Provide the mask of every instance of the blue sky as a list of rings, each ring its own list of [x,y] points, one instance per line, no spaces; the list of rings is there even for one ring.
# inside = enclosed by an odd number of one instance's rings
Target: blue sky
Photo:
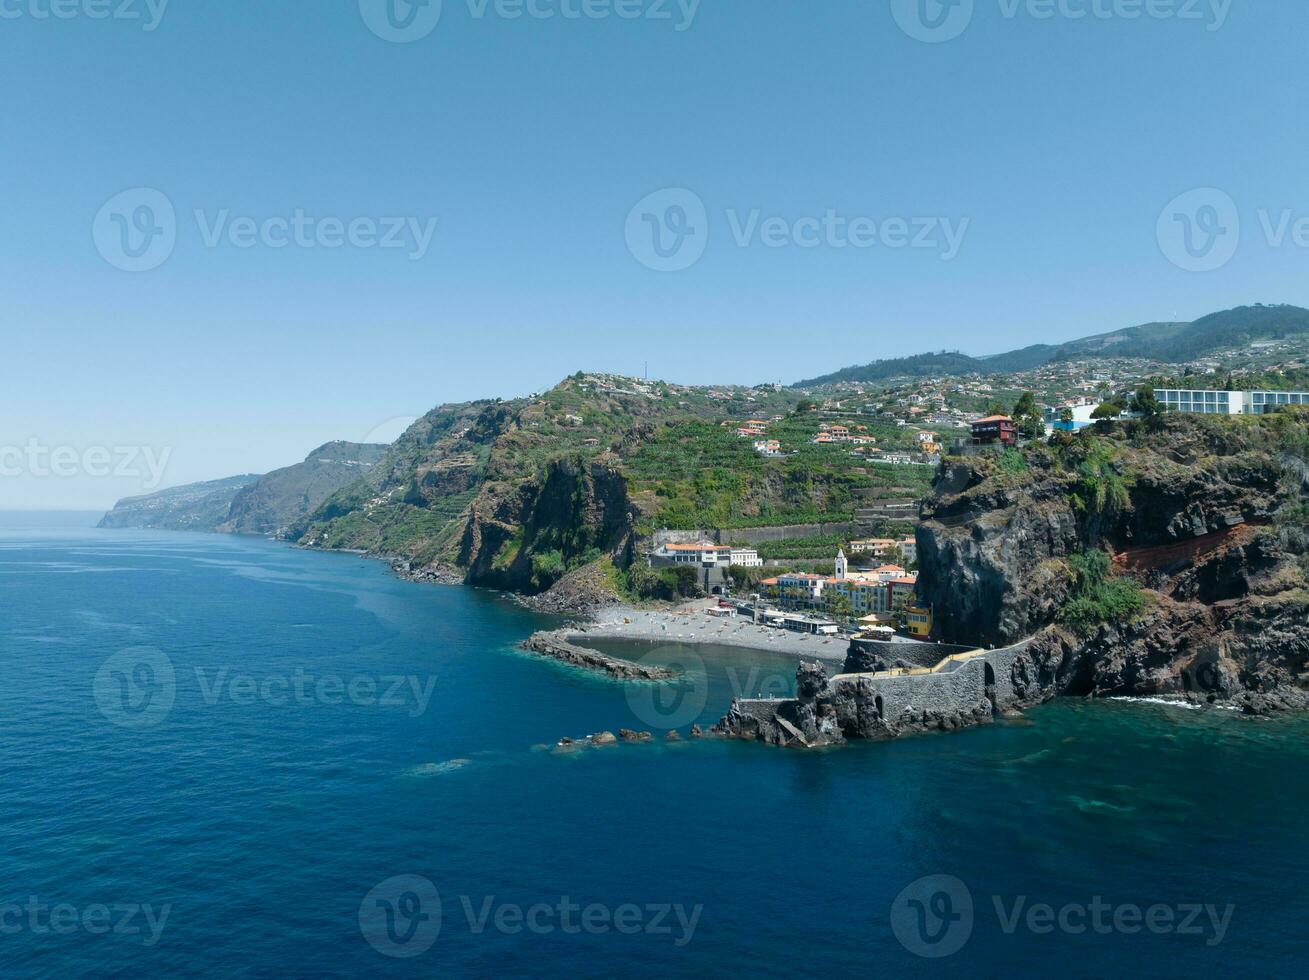
[[[1309,11],[1300,0],[1152,0],[1114,0],[964,0],[960,8],[925,7],[958,35],[936,44],[913,37],[914,0],[589,0],[535,0],[536,17],[511,1],[445,0],[433,28],[430,7],[413,11],[426,35],[395,44],[371,30],[387,0],[223,0],[53,0],[67,16],[48,16],[51,0],[0,0],[0,69],[8,85],[3,129],[0,317],[6,360],[0,444],[170,449],[163,485],[283,466],[329,438],[357,438],[444,401],[538,391],[579,368],[650,374],[690,383],[788,381],[871,359],[946,347],[985,353],[1160,319],[1189,318],[1250,301],[1309,303],[1309,249],[1269,243],[1258,214],[1309,216],[1303,46]],[[1171,259],[1155,228],[1168,202],[1195,188],[1216,188],[1241,221],[1240,247],[1217,268],[1189,272]],[[0,507],[101,507],[141,486],[143,479],[23,473],[0,478]],[[115,196],[143,187],[163,196],[175,211],[175,239],[157,268],[128,273],[112,244],[139,216]],[[693,262],[669,272],[630,236],[676,233],[671,205],[691,201]],[[313,227],[283,247],[297,211]],[[355,221],[355,242],[328,248]],[[117,7],[138,19],[91,16]],[[378,247],[394,225],[398,247]]]

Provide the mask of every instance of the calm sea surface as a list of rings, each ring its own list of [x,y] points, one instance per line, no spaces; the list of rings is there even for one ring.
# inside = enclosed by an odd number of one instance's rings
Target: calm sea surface
[[[754,663],[740,650],[641,648],[640,654],[688,666],[707,683],[627,688],[515,652],[517,642],[549,621],[485,591],[399,582],[382,563],[227,537],[88,529],[88,516],[0,515],[0,977],[542,976],[546,977],[799,976],[1302,976],[1309,967],[1309,723],[1252,722],[1228,713],[1124,702],[1061,702],[985,730],[805,754],[721,741],[623,746],[561,754],[543,748],[567,735],[712,723],[735,694],[786,692],[794,668],[781,656]]]

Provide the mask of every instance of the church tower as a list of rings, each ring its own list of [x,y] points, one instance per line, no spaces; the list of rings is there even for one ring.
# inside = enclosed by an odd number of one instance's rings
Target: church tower
[[[839,580],[845,580],[847,577],[848,563],[843,551],[843,549],[838,549],[838,554],[835,561],[835,577]]]

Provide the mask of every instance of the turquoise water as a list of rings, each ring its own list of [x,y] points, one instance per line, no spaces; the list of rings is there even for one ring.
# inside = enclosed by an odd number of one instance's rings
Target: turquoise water
[[[776,656],[754,673],[741,651],[664,648],[642,653],[702,669],[708,683],[632,690],[515,652],[516,642],[548,621],[490,593],[400,582],[376,561],[304,552],[257,540],[86,529],[84,519],[0,517],[0,975],[5,977],[136,976],[695,976],[759,970],[777,974],[1027,976],[1047,975],[1274,976],[1302,974],[1309,961],[1303,812],[1309,799],[1309,726],[1304,721],[1252,722],[1228,713],[1119,702],[1060,702],[991,729],[805,754],[721,741],[625,746],[560,754],[541,748],[566,735],[717,719],[733,693],[770,693],[786,684],[791,665]],[[1156,907],[1154,929],[1134,928],[1130,907]],[[1064,920],[1047,931],[1040,905]],[[1092,925],[1097,895],[1111,908]]]

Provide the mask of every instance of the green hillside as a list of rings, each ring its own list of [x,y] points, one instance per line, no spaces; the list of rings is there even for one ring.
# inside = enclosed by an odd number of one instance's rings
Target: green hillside
[[[773,386],[704,388],[578,373],[544,394],[521,399],[442,406],[412,426],[367,475],[333,495],[288,534],[307,546],[359,550],[401,557],[416,565],[456,569],[473,583],[537,592],[580,565],[608,555],[624,565],[655,529],[736,528],[849,521],[856,507],[886,497],[921,496],[930,481],[931,467],[876,464],[855,456],[849,444],[812,445],[827,416],[801,408],[800,394]],[[868,421],[862,434],[882,449],[909,449],[914,429]],[[768,437],[783,443],[785,458],[765,458],[735,429],[750,418],[766,424]]]

